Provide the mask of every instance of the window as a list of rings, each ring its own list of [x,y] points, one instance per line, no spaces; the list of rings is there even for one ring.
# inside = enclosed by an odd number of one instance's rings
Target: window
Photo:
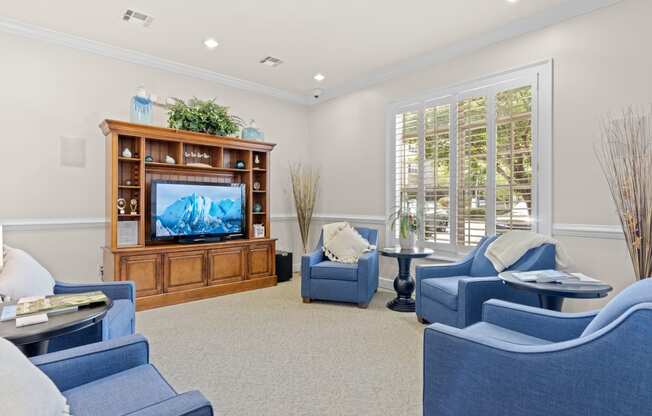
[[[392,127],[389,131],[389,173],[388,212],[399,206],[407,207],[419,217],[421,223],[419,238],[421,244],[451,251],[464,251],[474,246],[486,235],[516,229],[550,233],[550,162],[538,163],[537,157],[550,157],[551,103],[551,65],[544,64],[452,88],[444,94],[434,94],[411,100],[409,105],[393,104],[388,114]]]

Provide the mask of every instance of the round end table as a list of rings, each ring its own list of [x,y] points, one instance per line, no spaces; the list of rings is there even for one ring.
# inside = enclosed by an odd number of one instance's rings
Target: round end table
[[[399,312],[415,312],[415,301],[411,298],[415,288],[415,281],[410,274],[410,267],[412,259],[428,257],[435,252],[430,249],[424,248],[402,249],[398,247],[390,247],[379,250],[381,255],[387,257],[392,257],[397,258],[399,268],[399,272],[394,281],[394,288],[397,294],[396,298],[388,302],[386,306],[390,309]]]

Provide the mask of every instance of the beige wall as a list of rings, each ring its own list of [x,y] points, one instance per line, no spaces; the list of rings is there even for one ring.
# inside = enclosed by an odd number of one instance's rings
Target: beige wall
[[[364,215],[384,215],[385,138],[385,110],[388,103],[440,88],[544,60],[554,59],[553,224],[581,224],[614,225],[618,222],[605,182],[593,153],[593,145],[598,138],[600,121],[604,114],[632,104],[639,105],[652,103],[652,54],[648,53],[652,30],[649,19],[652,14],[652,3],[648,0],[627,0],[617,5],[546,29],[495,45],[440,65],[323,103],[310,109],[309,126],[312,138],[310,151],[325,173],[318,213],[348,213]],[[560,237],[576,261],[577,268],[610,282],[619,290],[634,279],[622,240],[567,237]],[[596,305],[586,302],[569,302],[569,309],[588,308]],[[384,275],[392,276],[386,267]]]
[[[128,99],[140,83],[159,95],[213,97],[231,106],[235,114],[256,119],[271,141],[280,143],[273,155],[272,216],[293,212],[287,181],[287,163],[291,160],[308,160],[322,167],[321,193],[317,212],[324,216],[384,216],[385,166],[384,112],[388,103],[431,90],[547,59],[554,59],[554,140],[553,223],[558,224],[617,225],[617,218],[591,147],[598,137],[600,119],[604,114],[630,104],[646,104],[652,101],[652,57],[650,50],[652,3],[647,0],[625,0],[620,4],[540,31],[501,43],[457,59],[326,102],[308,109],[278,100],[37,41],[0,34],[2,61],[0,68],[0,120],[2,124],[0,179],[0,219],[31,218],[90,218],[103,216],[104,147],[97,123],[104,118],[128,119]],[[5,234],[6,242],[27,248],[62,280],[95,280],[103,229],[93,227],[69,229],[8,230]],[[609,281],[619,290],[634,279],[622,240],[587,237],[558,236],[567,247],[580,270]],[[87,168],[59,167],[58,144],[60,136],[83,138],[87,141]],[[295,222],[280,219],[273,223],[273,234],[279,238],[279,247],[294,250],[297,265],[300,252]],[[593,308],[601,302],[569,302],[569,310]],[[392,261],[383,263],[382,275],[390,279],[396,273]],[[319,228],[328,219],[315,221],[313,241]],[[159,112],[155,121],[162,123],[165,115]],[[380,228],[384,225],[371,223],[358,224]]]
[[[104,139],[98,127],[101,120],[107,118],[128,120],[129,101],[137,86],[141,85],[161,96],[216,98],[219,103],[230,105],[233,113],[248,119],[253,117],[266,134],[267,140],[279,143],[272,157],[271,212],[291,212],[292,207],[287,196],[287,165],[289,160],[305,160],[308,156],[307,109],[302,106],[204,81],[115,60],[68,48],[0,33],[0,49],[2,57],[0,68],[0,120],[2,131],[0,138],[0,222],[21,219],[51,220],[104,217]],[[98,276],[98,252],[103,240],[104,229],[97,225],[92,227],[47,227],[43,229],[18,230],[9,226],[5,233],[5,242],[29,250],[58,278],[65,280],[96,280]],[[59,160],[59,140],[61,136],[85,139],[86,143],[86,168],[61,167]],[[294,249],[295,235],[286,225],[272,228],[273,235],[282,237],[281,247]],[[154,122],[162,126],[166,119],[164,111],[156,108]]]

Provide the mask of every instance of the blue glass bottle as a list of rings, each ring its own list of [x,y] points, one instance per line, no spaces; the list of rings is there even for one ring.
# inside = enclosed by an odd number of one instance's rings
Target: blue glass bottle
[[[132,123],[147,124],[151,124],[152,120],[152,103],[144,87],[140,86],[137,90],[136,95],[132,97],[130,111],[130,120]]]

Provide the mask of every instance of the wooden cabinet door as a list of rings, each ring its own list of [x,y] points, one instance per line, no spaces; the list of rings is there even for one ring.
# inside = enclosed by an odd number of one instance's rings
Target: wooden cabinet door
[[[129,280],[134,282],[136,287],[136,293],[137,297],[154,295],[162,292],[161,260],[160,255],[156,254],[150,254],[146,255],[120,256],[120,280]]]
[[[164,267],[164,288],[165,292],[170,292],[179,291],[202,287],[206,285],[205,268],[206,251],[201,251],[193,251],[171,252],[165,254],[163,259]]]
[[[253,278],[266,277],[274,274],[274,259],[273,244],[256,244],[249,247],[248,260],[248,278],[252,279]]]
[[[208,253],[208,284],[221,284],[241,281],[245,279],[246,271],[246,251],[245,247],[233,247],[216,250],[210,250]]]

